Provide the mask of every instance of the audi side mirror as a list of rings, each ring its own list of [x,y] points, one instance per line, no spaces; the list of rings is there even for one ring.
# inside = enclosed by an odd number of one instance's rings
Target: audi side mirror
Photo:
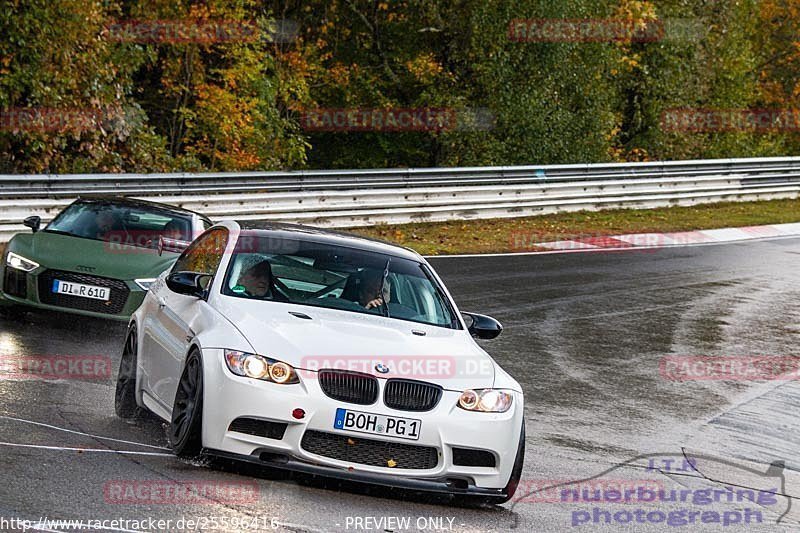
[[[24,225],[32,230],[33,234],[39,231],[41,223],[41,217],[37,216],[30,216],[25,218],[23,222]]]

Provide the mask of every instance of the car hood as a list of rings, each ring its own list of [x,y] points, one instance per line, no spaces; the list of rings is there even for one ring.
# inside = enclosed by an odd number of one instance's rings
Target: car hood
[[[487,388],[493,386],[495,375],[495,362],[471,338],[465,330],[455,330],[411,322],[352,312],[275,302],[263,302],[219,295],[215,306],[245,337],[256,353],[285,362],[301,370],[314,371],[323,368],[338,368],[368,373],[380,378],[405,378],[435,383],[449,390],[463,390],[467,388]]]
[[[17,235],[9,245],[9,249],[32,260],[49,269],[63,270],[125,280],[156,277],[173,263],[179,255],[172,253],[165,253],[159,256],[156,250],[112,243],[39,231],[34,234]]]

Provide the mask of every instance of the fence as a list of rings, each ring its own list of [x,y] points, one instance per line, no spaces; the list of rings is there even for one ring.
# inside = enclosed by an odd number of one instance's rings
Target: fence
[[[375,224],[515,217],[567,211],[618,208],[647,208],[726,201],[740,201],[797,197],[800,192],[800,157],[739,159],[643,163],[416,169],[309,171],[187,174],[0,175],[0,242],[6,242],[14,233],[25,230],[20,221],[28,215],[40,215],[45,223],[79,195],[124,195],[164,202],[201,212],[213,219],[233,218],[245,220],[278,220],[332,227],[351,227]]]

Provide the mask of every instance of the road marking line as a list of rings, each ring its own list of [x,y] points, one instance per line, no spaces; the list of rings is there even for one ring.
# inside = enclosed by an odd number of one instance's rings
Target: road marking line
[[[169,450],[169,448],[120,439],[95,435],[78,431],[60,427],[44,423],[4,415],[0,415],[0,419],[4,419],[40,426],[61,431],[94,438],[100,440],[105,440],[117,442],[139,446],[164,450]]]
[[[19,447],[24,448],[43,449],[47,450],[64,451],[92,452],[95,453],[110,453],[126,455],[160,456],[163,457],[175,457],[174,454],[169,453],[129,451],[122,450],[87,448],[66,447],[39,445],[20,443],[4,442],[0,441],[0,446]]]

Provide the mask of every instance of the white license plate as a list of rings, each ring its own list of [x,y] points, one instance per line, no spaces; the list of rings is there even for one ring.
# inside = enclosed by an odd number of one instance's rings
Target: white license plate
[[[52,293],[72,295],[74,296],[107,301],[110,299],[110,288],[101,287],[58,280],[53,280]]]
[[[419,440],[421,420],[389,416],[337,408],[334,424],[335,429],[387,436],[411,440]]]

